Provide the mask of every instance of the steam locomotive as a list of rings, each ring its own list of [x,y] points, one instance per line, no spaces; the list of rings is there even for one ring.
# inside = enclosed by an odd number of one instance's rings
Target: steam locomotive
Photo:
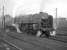
[[[53,16],[48,14],[48,13],[41,12],[38,14],[30,15],[24,16],[24,19],[23,17],[19,19],[18,17],[19,20],[16,20],[14,24],[8,25],[6,25],[6,30],[8,28],[11,32],[11,27],[13,30],[13,28],[17,31],[15,32],[22,33],[23,32],[27,34],[34,35],[40,37],[44,37],[45,36],[49,38],[50,36],[50,32],[51,34],[54,30],[53,25]],[[21,19],[21,20],[20,21],[20,19]],[[17,21],[17,22],[16,23],[16,21]]]

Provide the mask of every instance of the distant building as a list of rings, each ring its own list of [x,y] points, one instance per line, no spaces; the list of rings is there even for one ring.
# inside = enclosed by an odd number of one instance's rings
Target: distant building
[[[12,24],[14,21],[14,19],[9,15],[5,15],[5,23],[8,24]]]

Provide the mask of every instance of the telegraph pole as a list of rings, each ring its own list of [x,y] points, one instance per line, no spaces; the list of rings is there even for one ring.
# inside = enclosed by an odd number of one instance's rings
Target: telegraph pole
[[[4,12],[4,8],[5,4],[4,6],[5,0],[4,1],[2,11],[3,20],[2,21],[3,27],[5,31],[5,19]]]
[[[57,7],[56,9],[56,27],[57,29],[58,22],[57,19],[58,21],[57,16]]]
[[[4,5],[3,8],[3,24],[5,30],[5,21],[4,10]]]

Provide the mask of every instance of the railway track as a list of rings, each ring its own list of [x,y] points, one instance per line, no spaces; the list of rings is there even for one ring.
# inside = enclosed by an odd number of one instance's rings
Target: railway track
[[[49,50],[54,50],[53,49],[48,47],[47,49],[46,47],[40,45],[39,43],[38,44],[36,44],[37,42],[35,43],[34,42],[31,42],[23,39],[18,38],[10,35],[8,35],[9,37],[17,41],[18,40],[19,42],[18,43],[22,43],[20,44],[21,46],[19,47],[24,48],[24,50],[30,49],[29,50],[41,50],[41,49],[43,50],[46,49],[47,50],[49,49]],[[7,40],[7,41],[9,41]],[[22,44],[24,44],[22,45]],[[14,44],[14,43],[13,43]],[[17,43],[16,43],[17,44]],[[24,46],[23,46],[24,45]],[[21,46],[22,46],[22,47]]]
[[[0,31],[0,50],[1,50],[2,47],[2,50],[23,50],[21,48],[13,44],[6,40],[5,39],[7,34],[3,31],[4,32]],[[5,33],[5,34],[4,35],[4,33]]]
[[[11,43],[3,39],[0,39],[0,50],[22,50],[22,49]]]
[[[50,40],[50,39],[45,38],[45,42],[43,42],[44,40],[41,38],[40,39],[36,37],[35,38],[32,37],[32,38],[28,36],[27,38],[24,34],[17,34],[17,33],[14,33],[12,32],[12,33],[7,33],[7,38],[4,41],[10,44],[19,50],[22,50],[23,49],[23,50],[28,50],[28,49],[31,50],[33,48],[33,50],[43,50],[46,49],[47,50],[49,49],[49,50],[54,50],[54,49],[57,49],[58,50],[58,48],[57,47],[61,47],[61,48],[59,48],[59,49],[63,49],[64,50],[65,48],[67,49],[66,43],[64,44],[64,42],[61,41],[61,42],[59,40],[53,39]],[[53,44],[55,42],[56,44]],[[37,49],[34,49],[34,48],[37,48]],[[50,41],[51,43],[49,43]],[[51,40],[54,40],[54,41]],[[46,44],[44,45],[44,44]],[[55,47],[53,48],[53,47]],[[40,48],[38,49],[38,48]],[[53,42],[53,43],[52,42]],[[63,44],[62,44],[63,43]],[[30,48],[30,49],[29,48]],[[64,49],[63,48],[64,48]]]
[[[25,43],[27,43],[37,47],[43,47],[44,48],[44,42],[43,42],[44,40],[42,38],[39,39],[39,38],[36,37],[35,38],[32,37],[32,40],[31,37],[28,38],[28,37],[25,38],[25,36],[21,34],[20,35],[17,34],[17,35],[14,35],[15,34],[11,35],[11,34],[8,34],[9,37],[16,39]],[[58,46],[62,46],[66,48],[67,47],[67,45],[66,45],[67,43],[64,42],[60,40],[56,40],[56,39],[48,39],[47,38],[45,39],[46,40],[45,43],[47,43],[46,45],[52,45],[52,44],[49,43],[49,44],[48,44],[48,42],[51,42],[52,43],[53,42],[55,42]],[[53,45],[55,45],[54,43]],[[49,46],[48,48],[50,48]],[[42,43],[40,44],[40,43]],[[43,44],[41,45],[41,44]],[[21,35],[21,36],[20,36]],[[35,38],[36,38],[36,39]],[[51,48],[52,49],[52,48]]]
[[[61,42],[66,43],[67,43],[67,40],[66,39],[64,40],[57,36],[55,37],[45,38],[48,39],[49,39]],[[17,39],[19,39],[19,38],[12,35],[12,38],[13,37]],[[8,34],[8,36],[11,36],[11,35]],[[13,31],[12,33],[14,33]],[[20,38],[20,40],[21,40],[21,39]]]

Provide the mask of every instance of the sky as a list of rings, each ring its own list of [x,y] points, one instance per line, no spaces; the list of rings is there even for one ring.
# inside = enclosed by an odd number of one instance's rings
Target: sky
[[[59,17],[63,17],[67,18],[67,6],[66,8],[67,4],[67,0],[5,0],[5,3],[4,0],[0,0],[0,15],[2,15],[2,7],[4,3],[5,7],[5,14],[9,14],[14,17],[18,15],[25,14],[33,14],[37,13],[41,11],[46,12],[49,14],[53,15],[54,19],[56,15],[56,7],[57,9],[57,16]]]

